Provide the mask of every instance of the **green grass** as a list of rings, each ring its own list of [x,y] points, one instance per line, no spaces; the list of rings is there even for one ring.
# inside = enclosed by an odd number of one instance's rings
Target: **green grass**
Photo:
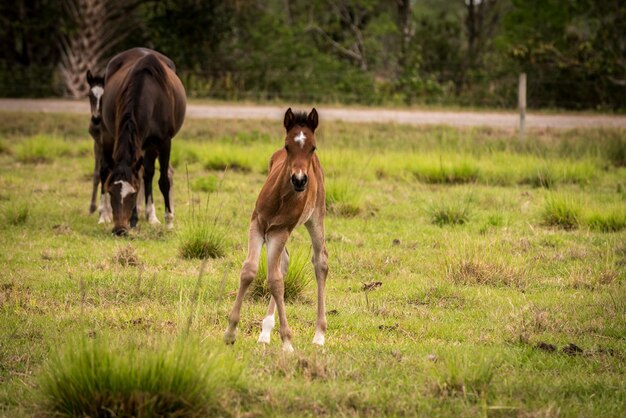
[[[358,215],[363,211],[362,194],[358,185],[353,182],[345,180],[335,180],[333,179],[325,182],[326,208],[328,212],[338,215],[348,217],[352,217]]]
[[[301,300],[306,290],[311,287],[313,280],[312,268],[310,268],[310,254],[302,252],[295,252],[289,254],[289,267],[286,275],[284,278],[284,294],[285,302],[289,303]],[[270,296],[270,292],[267,280],[267,260],[265,246],[262,252],[256,277],[249,289],[249,293],[252,298],[269,301]]]
[[[182,258],[193,259],[219,258],[224,256],[226,252],[226,236],[222,229],[211,220],[203,219],[196,219],[184,224],[179,233],[179,253]]]
[[[39,378],[40,408],[45,415],[74,416],[176,416],[198,417],[226,414],[225,399],[233,389],[242,388],[241,367],[232,357],[218,351],[208,352],[195,340],[182,340],[172,345],[165,342],[154,348],[147,348],[142,344],[121,344],[102,338],[89,340],[82,338],[67,345],[64,349],[52,353],[44,366]]]
[[[86,210],[91,191],[92,147],[84,115],[0,113],[0,218],[0,416],[23,417],[51,415],[54,396],[43,395],[45,376],[69,376],[81,386],[60,385],[55,388],[68,400],[89,393],[95,372],[114,378],[116,388],[127,387],[148,369],[154,394],[165,388],[203,396],[204,415],[241,416],[621,416],[626,408],[625,358],[626,306],[626,230],[623,226],[626,169],[620,161],[625,133],[620,129],[529,130],[523,142],[513,133],[490,128],[415,127],[396,124],[358,124],[326,121],[320,108],[317,149],[333,204],[352,204],[356,211],[328,210],[324,223],[329,259],[326,346],[321,349],[312,345],[316,313],[316,285],[310,259],[310,240],[305,227],[295,228],[288,242],[294,272],[300,256],[304,288],[286,307],[296,353],[283,355],[276,325],[269,347],[256,344],[268,299],[248,297],[243,306],[237,343],[227,351],[224,370],[212,357],[222,355],[222,336],[239,283],[240,266],[246,256],[249,221],[273,151],[281,147],[285,134],[280,122],[188,120],[172,146],[177,166],[173,198],[176,214],[175,231],[147,224],[143,217],[127,237],[115,237]],[[223,257],[202,259],[181,257],[180,246],[198,236],[202,224],[223,232]],[[36,137],[43,144],[59,143],[64,148],[44,163],[24,163],[19,153]],[[248,171],[207,169],[207,161],[224,157],[247,164]],[[214,389],[213,369],[220,373],[232,365],[242,378]],[[117,366],[85,370],[83,361],[91,352]],[[143,397],[115,389],[118,406]],[[529,178],[549,171],[550,188]],[[155,204],[160,214],[164,203],[155,182]],[[175,341],[189,341],[188,354],[182,354]],[[433,221],[434,209],[441,209],[443,227]],[[463,224],[454,224],[455,212],[468,216]],[[176,406],[172,397],[159,404],[168,408]],[[420,179],[415,170],[434,177]]]

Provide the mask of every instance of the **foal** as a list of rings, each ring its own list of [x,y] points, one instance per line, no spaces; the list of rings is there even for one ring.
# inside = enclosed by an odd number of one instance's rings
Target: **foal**
[[[295,113],[289,108],[284,115],[284,126],[286,130],[285,146],[273,154],[270,160],[268,177],[257,199],[255,208],[252,214],[249,230],[248,256],[242,267],[239,289],[224,337],[225,344],[234,344],[236,337],[236,330],[240,317],[240,312],[245,292],[256,276],[262,245],[267,242],[267,278],[271,294],[267,315],[262,322],[262,330],[257,342],[269,344],[271,331],[275,325],[274,312],[277,307],[284,352],[293,352],[292,333],[288,325],[285,309],[284,296],[284,278],[288,269],[289,258],[285,245],[293,229],[298,226],[304,224],[309,232],[313,247],[312,262],[314,266],[317,283],[317,297],[318,301],[316,329],[313,343],[322,346],[325,340],[324,336],[327,326],[325,314],[324,289],[328,270],[324,233],[325,197],[323,172],[318,158],[315,152],[316,147],[315,130],[318,124],[318,114],[314,108],[310,113]]]
[[[105,81],[103,76],[93,75],[89,69],[86,75],[87,81],[89,85],[89,91],[88,95],[90,102],[91,115],[89,127],[89,132],[94,141],[94,159],[95,161],[92,192],[89,210],[89,214],[94,213],[97,207],[99,211],[99,219],[98,223],[107,223],[112,221],[112,212],[108,196],[102,189],[99,208],[96,205],[96,200],[98,188],[101,182],[100,174],[103,155],[103,132],[101,107]]]

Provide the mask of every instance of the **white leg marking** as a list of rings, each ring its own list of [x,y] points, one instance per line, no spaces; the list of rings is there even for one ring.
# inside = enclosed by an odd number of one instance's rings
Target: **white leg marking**
[[[164,216],[166,224],[167,229],[173,229],[174,225],[173,222],[174,218],[174,214],[166,211]]]
[[[258,339],[258,343],[270,344],[270,338],[271,332],[275,325],[275,320],[274,315],[270,315],[272,316],[267,316],[263,319],[262,324],[262,330],[260,334]]]
[[[110,205],[110,199],[107,193],[101,195],[101,199],[99,209],[99,217],[98,224],[109,223],[112,221],[112,209]]]
[[[283,352],[288,353],[293,353],[294,351],[294,349],[291,343],[292,342],[284,342],[282,348]]]
[[[318,346],[323,346],[325,342],[325,337],[323,332],[318,330],[316,330],[315,335],[313,339],[313,344],[320,345]]]
[[[160,222],[157,217],[156,214],[154,204],[151,197],[150,197],[146,205],[146,217],[151,225],[156,225],[160,224]]]

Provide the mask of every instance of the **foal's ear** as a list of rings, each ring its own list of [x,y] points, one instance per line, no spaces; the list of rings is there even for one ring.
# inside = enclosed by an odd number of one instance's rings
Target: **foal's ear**
[[[307,125],[312,132],[314,132],[318,125],[318,114],[315,108],[313,108],[307,117]]]
[[[293,126],[295,122],[295,116],[291,108],[288,108],[285,114],[284,119],[284,126],[287,132],[288,131],[293,127]]]
[[[88,68],[86,75],[86,79],[89,85],[91,86],[94,80],[94,77],[89,69]]]

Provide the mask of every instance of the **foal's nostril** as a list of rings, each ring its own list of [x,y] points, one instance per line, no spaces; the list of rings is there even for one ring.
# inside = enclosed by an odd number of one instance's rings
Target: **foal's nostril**
[[[302,178],[298,178],[296,175],[292,175],[291,180],[292,184],[297,191],[302,191],[307,183],[307,176],[303,174]]]

